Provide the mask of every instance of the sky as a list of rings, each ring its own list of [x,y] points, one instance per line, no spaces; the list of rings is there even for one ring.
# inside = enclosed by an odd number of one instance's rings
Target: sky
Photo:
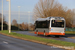
[[[71,9],[75,9],[75,0],[59,0],[57,1],[65,7],[68,7],[66,8],[73,10]]]
[[[12,23],[13,19],[16,19],[18,23],[22,23],[22,22],[26,23],[27,22],[28,23],[29,19],[28,21],[29,13],[27,12],[30,12],[30,23],[34,23],[32,15],[33,15],[33,11],[34,7],[38,2],[40,0],[11,0],[11,21]],[[69,9],[75,9],[75,0],[58,0],[59,3],[63,5],[63,6],[68,8]],[[8,23],[8,14],[9,6],[9,2],[8,2],[5,0],[3,0],[4,4],[3,2],[4,6],[3,5],[4,9],[3,7],[5,19]],[[0,12],[1,14],[2,6],[2,0],[0,0]],[[18,13],[19,9],[18,6],[20,6],[20,20],[18,20],[19,18],[18,17]]]

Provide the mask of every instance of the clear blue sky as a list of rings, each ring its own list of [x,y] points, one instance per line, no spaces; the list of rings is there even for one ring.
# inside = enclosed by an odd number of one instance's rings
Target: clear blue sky
[[[58,0],[58,2],[62,4],[64,7],[68,7],[68,9],[75,9],[75,0]]]
[[[35,5],[38,1],[39,0],[11,0],[11,11],[18,11],[18,6],[21,6],[21,11],[33,11],[33,9]],[[8,2],[5,0],[4,1],[4,10],[6,10],[7,12],[8,8]],[[0,0],[0,4],[1,4],[1,0]],[[1,9],[1,8],[0,7],[0,9]]]
[[[11,22],[14,18],[15,19],[18,21],[18,6],[22,6],[20,8],[21,13],[20,17],[21,15],[20,19],[20,23],[24,22],[28,22],[28,11],[33,12],[34,7],[36,4],[36,2],[37,4],[39,0],[11,0]],[[62,4],[64,7],[68,7],[68,9],[74,9],[75,7],[75,0],[58,0],[58,2]],[[4,1],[4,15],[6,19],[7,22],[8,20],[8,5],[9,5],[7,1],[5,0]],[[30,19],[31,23],[33,23],[32,16],[32,12],[30,18],[31,16],[31,21]],[[0,1],[0,14],[1,12],[1,0]]]

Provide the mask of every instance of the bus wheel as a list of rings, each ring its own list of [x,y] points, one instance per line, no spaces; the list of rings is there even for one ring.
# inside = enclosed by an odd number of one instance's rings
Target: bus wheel
[[[47,37],[49,35],[44,35],[44,37]]]
[[[55,37],[61,37],[59,35],[55,35]]]
[[[36,35],[39,36],[39,34]]]
[[[47,35],[47,37],[50,37],[50,35]]]

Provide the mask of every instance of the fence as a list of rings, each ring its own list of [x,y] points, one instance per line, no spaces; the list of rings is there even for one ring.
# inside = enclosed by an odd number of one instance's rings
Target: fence
[[[66,28],[65,31],[75,31],[75,28]]]

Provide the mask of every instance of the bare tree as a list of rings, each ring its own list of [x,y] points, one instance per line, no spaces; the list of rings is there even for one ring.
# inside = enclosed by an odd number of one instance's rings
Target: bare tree
[[[63,10],[62,5],[57,2],[56,0],[39,0],[38,4],[36,4],[35,8],[34,8],[34,16],[37,16],[37,17],[34,17],[35,20],[38,16],[39,18],[45,18],[50,16],[56,16],[57,15],[58,16],[58,10],[60,11],[60,10]],[[59,9],[58,9],[59,8]],[[56,13],[57,12],[57,13]]]
[[[25,23],[26,30],[28,30],[28,23]]]
[[[2,14],[0,12],[0,26],[2,22]],[[5,20],[5,16],[3,14],[3,24],[7,24]]]
[[[75,13],[71,10],[69,9],[66,8],[68,7],[63,7],[62,4],[58,3],[58,1],[56,0],[39,0],[39,2],[35,5],[34,10],[33,16],[34,14],[33,18],[34,16],[34,20],[36,20],[38,18],[44,18],[53,16],[56,17],[56,16],[59,17],[64,17],[66,20],[66,25],[67,27],[71,27],[72,23],[72,20],[74,19],[72,19]]]
[[[30,27],[30,31],[31,29],[32,31],[36,29],[35,28],[34,24],[31,23]]]
[[[23,22],[20,27],[21,30],[27,30],[28,28],[28,24]]]
[[[12,25],[17,26],[18,26],[17,21],[15,19],[12,21]]]
[[[2,18],[2,14],[0,12],[0,23],[2,20],[1,21]],[[5,22],[5,17],[3,15],[3,22]]]
[[[74,25],[75,17],[75,10],[74,8],[71,12],[71,16],[70,21],[72,27]]]

